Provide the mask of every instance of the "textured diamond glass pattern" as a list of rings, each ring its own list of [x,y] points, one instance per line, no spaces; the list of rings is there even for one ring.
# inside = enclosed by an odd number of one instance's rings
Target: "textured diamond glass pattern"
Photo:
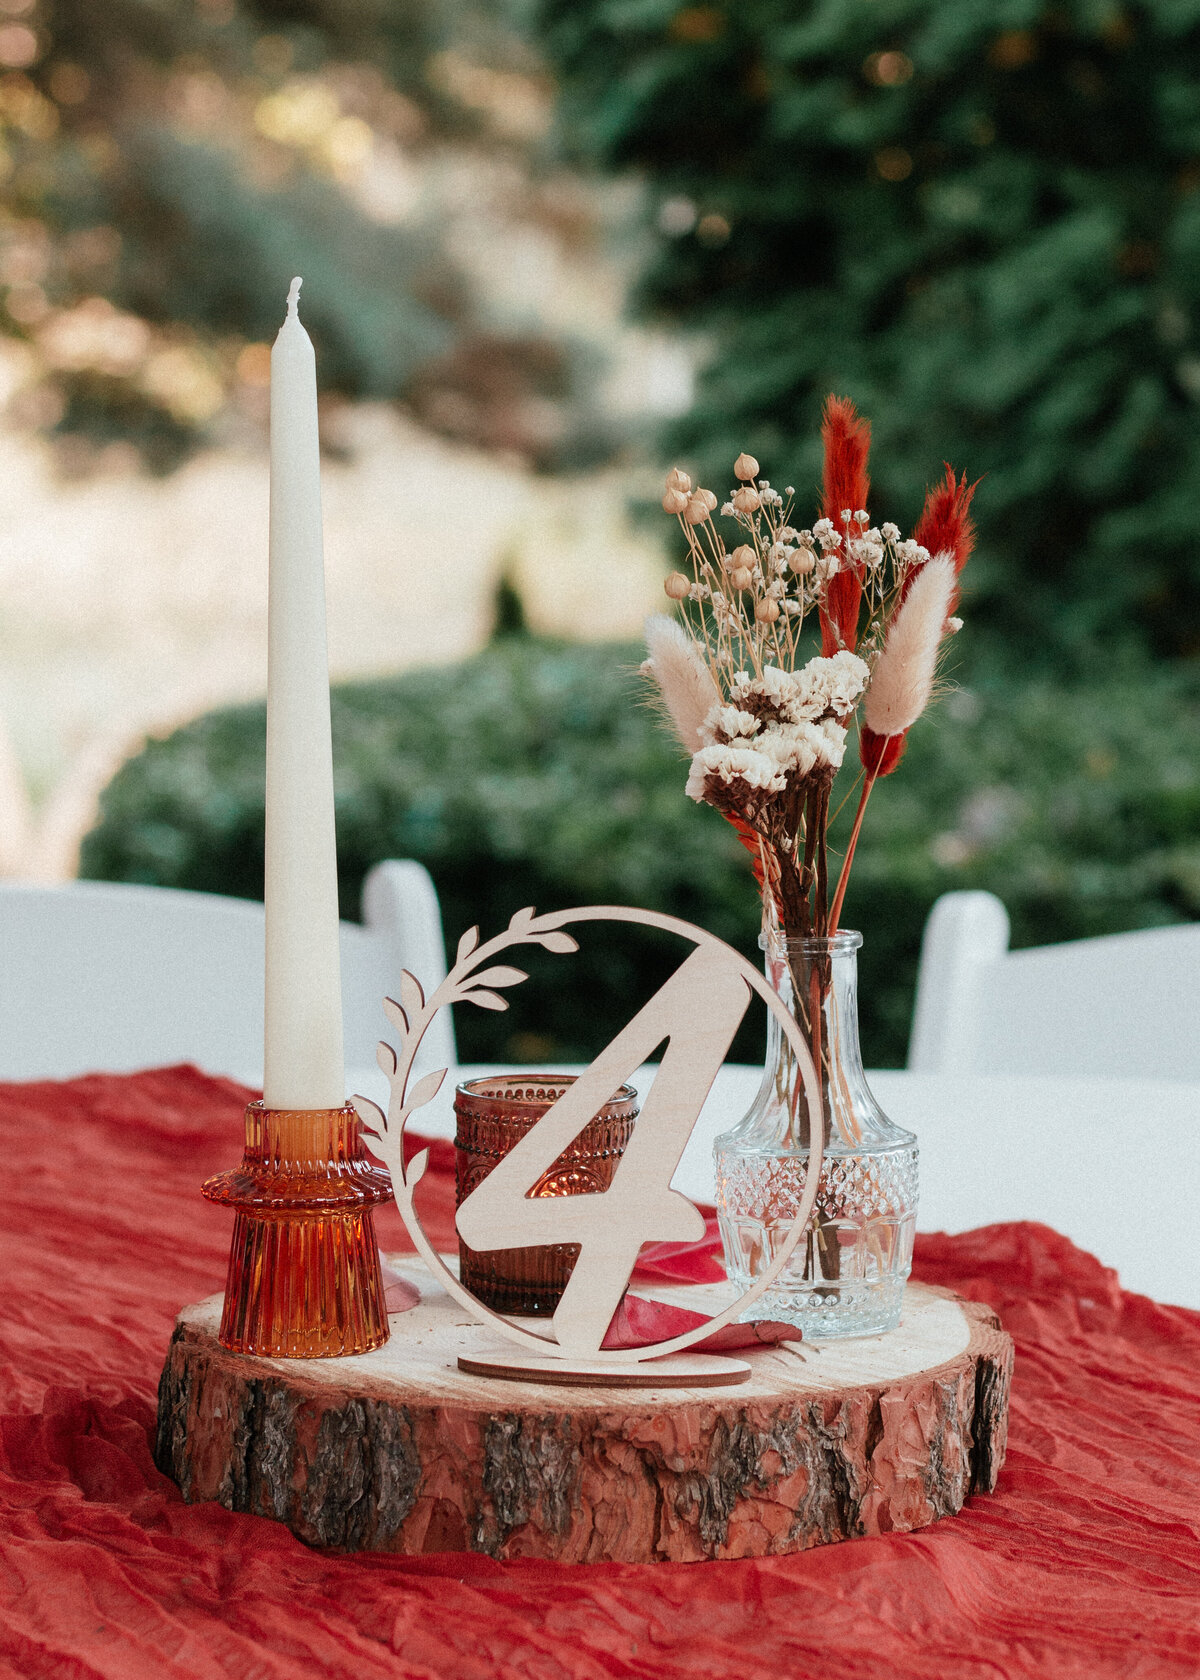
[[[753,1307],[754,1315],[796,1323],[812,1338],[878,1334],[898,1324],[904,1285],[910,1272],[918,1195],[916,1138],[888,1120],[871,1094],[862,1067],[857,1028],[856,955],[861,936],[843,931],[829,940],[785,940],[775,935],[767,950],[767,975],[796,1015],[819,1063],[824,1151],[818,1195],[808,1230],[781,1278]],[[715,1143],[717,1209],[730,1279],[746,1288],[770,1263],[794,1219],[806,1184],[811,1119],[788,1044],[772,1019],[762,1086],[744,1120]],[[809,1031],[813,1000],[819,1003],[817,1037]],[[796,994],[810,1007],[795,1010]]]

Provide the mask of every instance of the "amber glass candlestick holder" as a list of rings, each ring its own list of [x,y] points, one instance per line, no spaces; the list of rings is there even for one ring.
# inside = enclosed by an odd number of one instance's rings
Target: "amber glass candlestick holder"
[[[321,1358],[364,1353],[387,1342],[389,1332],[372,1209],[392,1198],[390,1174],[365,1156],[354,1107],[318,1110],[280,1110],[254,1101],[245,1111],[245,1150],[241,1166],[206,1181],[202,1193],[213,1202],[233,1207],[236,1214],[219,1339],[231,1351],[270,1357]]]

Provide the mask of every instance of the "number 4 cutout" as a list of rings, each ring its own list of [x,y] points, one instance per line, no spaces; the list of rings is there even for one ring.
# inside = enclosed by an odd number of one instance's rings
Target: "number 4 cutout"
[[[456,1223],[461,1238],[476,1251],[559,1243],[579,1243],[580,1254],[552,1322],[562,1352],[578,1357],[597,1352],[629,1281],[639,1251],[645,1242],[697,1240],[704,1232],[703,1216],[670,1183],[694,1124],[748,1006],[751,992],[722,947],[698,947],[567,1091],[461,1204]],[[530,1197],[533,1186],[634,1070],[666,1039],[668,1047],[608,1190],[569,1197]]]

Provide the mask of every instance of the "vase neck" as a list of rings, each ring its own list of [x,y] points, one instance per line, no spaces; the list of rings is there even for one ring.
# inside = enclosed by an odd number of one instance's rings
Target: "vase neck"
[[[840,1136],[850,1142],[859,1132],[858,1114],[864,1103],[875,1106],[866,1084],[859,1037],[857,991],[857,952],[863,942],[860,933],[844,930],[826,938],[790,938],[773,930],[759,941],[766,953],[766,975],[803,1031],[817,1069],[828,1137]],[[770,1018],[767,1057],[768,1070],[790,1059],[778,1021]]]
[[[862,935],[845,929],[827,938],[790,938],[773,931],[759,941],[765,951],[767,976],[803,1029],[814,1054],[834,1049],[844,1072],[862,1072],[857,995],[857,953],[862,943]],[[820,1031],[814,1031],[814,1012]]]

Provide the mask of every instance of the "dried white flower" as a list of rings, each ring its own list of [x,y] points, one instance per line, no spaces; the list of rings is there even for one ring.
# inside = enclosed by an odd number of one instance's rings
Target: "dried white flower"
[[[736,781],[742,782],[752,791],[770,793],[783,791],[786,781],[771,758],[753,748],[719,744],[703,747],[693,755],[685,792],[695,801],[702,802],[708,795],[710,782],[715,781],[726,786]]]
[[[760,678],[752,678],[748,672],[742,671],[736,673],[731,686],[734,699],[737,703],[750,702],[750,707],[760,714],[764,713],[782,716],[791,694],[793,675],[774,666],[766,665]]]
[[[805,722],[772,724],[755,740],[755,748],[773,761],[789,779],[804,779],[816,769],[838,769],[842,763],[847,731],[830,719],[822,723]]]
[[[843,761],[847,732],[846,728],[840,725],[834,720],[825,720],[818,726],[824,739],[827,764],[836,770],[840,767]]]
[[[831,712],[840,716],[850,712],[862,693],[869,675],[869,668],[863,660],[849,651],[843,650],[829,657],[815,657],[793,675],[793,689],[784,714],[795,722],[818,719]]]
[[[898,542],[900,537],[900,532],[898,527],[892,522],[885,522],[881,528],[882,535],[885,541],[894,544]]]
[[[733,681],[733,696],[740,709],[760,717],[796,725],[849,713],[861,695],[869,674],[869,666],[856,655],[844,650],[829,657],[815,657],[798,671],[788,672],[774,666],[764,666],[761,678],[751,678],[747,672],[738,672]],[[787,602],[785,610],[799,610],[799,603]]]
[[[859,564],[873,569],[882,563],[885,552],[881,541],[872,541],[869,535],[851,540],[848,546],[849,553]]]
[[[780,773],[794,779],[803,779],[809,775],[819,761],[813,738],[816,732],[811,724],[773,724],[763,732],[757,743],[758,750],[772,761]]]
[[[733,705],[717,704],[706,717],[700,729],[701,742],[705,744],[737,742],[755,734],[759,727],[759,720],[754,714],[744,711]]]

